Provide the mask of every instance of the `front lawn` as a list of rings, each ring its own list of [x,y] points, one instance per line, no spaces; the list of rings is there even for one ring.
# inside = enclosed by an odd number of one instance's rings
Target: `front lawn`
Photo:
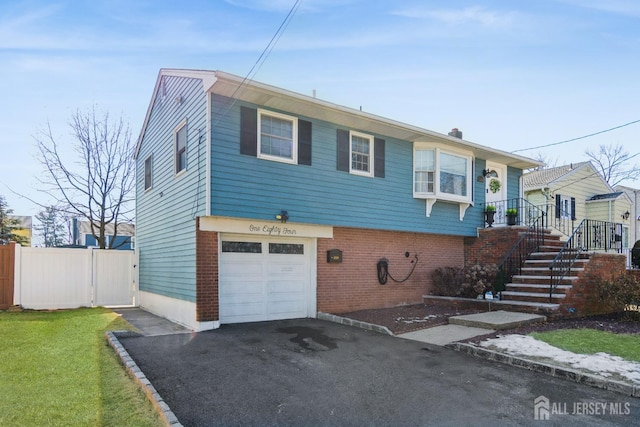
[[[533,332],[529,335],[538,340],[543,341],[558,348],[580,354],[593,354],[601,352],[620,357],[626,360],[640,362],[640,335],[624,334],[619,334],[591,329],[562,329],[553,331],[541,332]]]
[[[160,426],[162,422],[150,403],[134,381],[129,377],[103,335],[106,330],[130,329],[129,325],[116,314],[107,309],[96,308],[46,312],[0,312],[0,425],[23,426],[45,425],[54,426]]]

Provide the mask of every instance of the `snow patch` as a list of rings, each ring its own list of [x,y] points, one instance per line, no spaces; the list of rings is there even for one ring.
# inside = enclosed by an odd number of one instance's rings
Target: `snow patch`
[[[613,373],[636,383],[640,383],[640,363],[629,361],[617,356],[613,356],[606,353],[598,353],[590,355],[575,353],[563,350],[529,336],[514,334],[486,340],[480,343],[482,347],[498,349],[511,355],[548,358],[560,363],[566,364],[573,368],[587,370],[605,377],[610,377]]]
[[[439,317],[436,315],[428,315],[422,318],[416,317],[404,318],[406,317],[399,317],[394,320],[399,323],[403,323],[407,324],[418,323],[426,322],[431,319]]]

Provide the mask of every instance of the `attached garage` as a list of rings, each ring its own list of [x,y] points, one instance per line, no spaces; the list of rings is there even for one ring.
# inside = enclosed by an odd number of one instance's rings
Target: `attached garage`
[[[219,268],[219,297],[220,323],[236,323],[312,317],[316,317],[316,289],[315,270],[316,238],[290,238],[266,236],[258,236],[222,233],[220,237]]]

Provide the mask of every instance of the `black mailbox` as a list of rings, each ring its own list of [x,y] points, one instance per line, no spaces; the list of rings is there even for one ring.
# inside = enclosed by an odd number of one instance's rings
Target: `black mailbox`
[[[338,249],[327,250],[327,262],[330,263],[341,263],[342,261],[342,251]]]

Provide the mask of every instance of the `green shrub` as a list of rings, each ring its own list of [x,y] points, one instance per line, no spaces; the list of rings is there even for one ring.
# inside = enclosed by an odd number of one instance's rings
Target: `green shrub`
[[[640,268],[640,240],[639,240],[637,241],[636,241],[633,247],[631,252],[632,254],[632,264],[634,268]]]
[[[498,270],[495,264],[476,264],[464,268],[452,267],[441,267],[434,270],[432,274],[432,280],[433,284],[432,293],[435,295],[468,298],[475,298],[479,295],[483,295],[487,292],[494,290],[493,285],[497,275]]]
[[[600,298],[605,307],[615,312],[624,312],[631,306],[636,306],[640,305],[640,281],[635,274],[625,273],[616,279],[610,280],[599,279],[596,284]],[[637,311],[632,312],[628,311],[628,317],[638,317],[639,315]]]
[[[433,286],[432,291],[433,295],[454,297],[458,295],[462,281],[463,275],[462,269],[457,267],[438,267],[432,273],[432,280]]]

